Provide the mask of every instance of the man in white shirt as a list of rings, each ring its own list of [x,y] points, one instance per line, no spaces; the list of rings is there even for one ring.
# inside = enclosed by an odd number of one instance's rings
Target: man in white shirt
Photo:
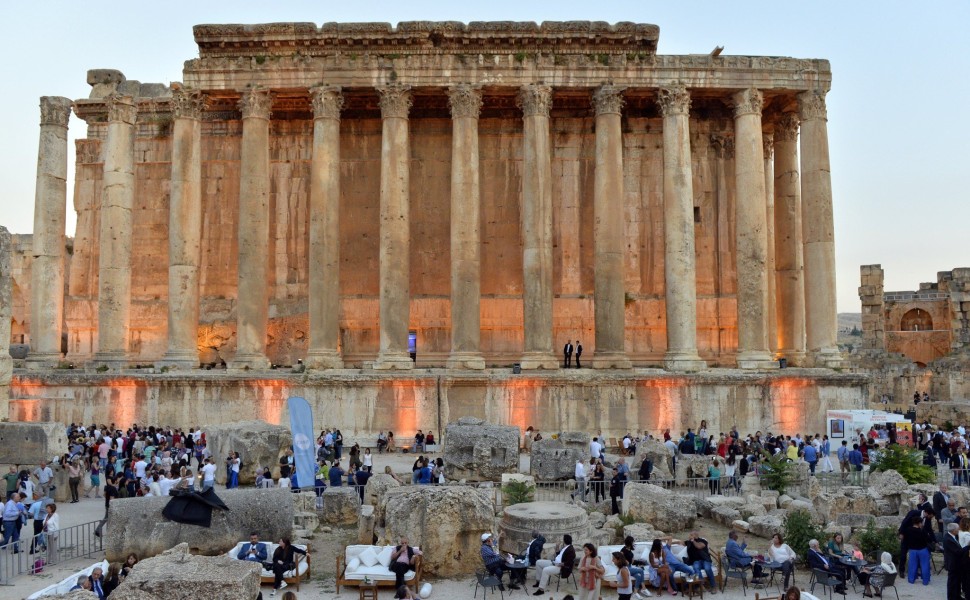
[[[582,459],[577,459],[575,470],[576,489],[571,494],[571,498],[575,499],[577,494],[579,494],[581,500],[585,502],[586,498],[586,472],[584,463]]]
[[[200,470],[202,474],[202,490],[203,492],[215,486],[215,475],[217,468],[210,458],[205,458],[205,465]]]
[[[596,459],[601,458],[603,447],[600,443],[598,437],[594,437],[590,443],[590,454],[591,458]]]
[[[147,466],[147,463],[144,459],[144,455],[138,455],[138,460],[134,464],[135,474],[136,478],[140,480],[144,478]]]

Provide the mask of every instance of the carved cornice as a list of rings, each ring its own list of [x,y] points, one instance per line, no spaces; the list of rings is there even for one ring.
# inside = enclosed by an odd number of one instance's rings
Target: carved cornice
[[[615,86],[611,84],[606,84],[599,87],[593,92],[592,101],[596,115],[607,114],[621,114],[624,103],[622,92],[625,88]]]
[[[749,88],[736,93],[732,97],[734,108],[734,115],[736,118],[741,116],[753,114],[760,115],[764,104],[763,95],[759,90],[753,88]]]
[[[339,120],[344,103],[344,99],[339,86],[321,85],[310,89],[312,109],[313,107],[314,118],[323,118]]]
[[[482,94],[479,88],[466,84],[460,84],[455,86],[450,87],[448,91],[448,97],[451,114],[454,119],[463,118],[479,118],[480,112],[482,105]]]
[[[114,93],[104,98],[108,109],[108,122],[122,122],[128,124],[134,124],[137,117],[137,109],[132,96]]]
[[[664,117],[678,115],[689,115],[691,103],[690,94],[685,85],[679,84],[659,88],[658,93],[657,102]]]
[[[774,146],[774,134],[770,132],[763,132],[763,154],[766,160],[773,158]]]
[[[63,97],[42,96],[40,100],[41,119],[40,124],[43,126],[50,125],[64,127],[68,127],[70,115],[73,107],[73,103],[70,99]]]
[[[539,84],[530,84],[521,87],[517,96],[517,104],[522,110],[525,117],[534,116],[539,116],[548,117],[552,103],[552,91],[550,86]]]
[[[238,102],[238,106],[243,119],[252,118],[271,119],[272,96],[268,90],[254,88],[248,90],[243,93]]]
[[[410,86],[398,84],[394,84],[386,86],[377,87],[380,94],[379,105],[381,110],[382,118],[400,118],[407,119],[413,103]]]
[[[797,140],[800,121],[796,113],[792,112],[785,112],[780,118],[776,124],[774,130],[776,139],[780,142],[785,141],[793,142]]]
[[[800,117],[802,122],[816,119],[827,120],[827,111],[825,98],[826,92],[822,91],[807,91],[802,93],[798,94],[798,105]]]
[[[711,146],[717,158],[726,159],[730,159],[734,157],[734,138],[732,135],[720,134],[712,134],[710,137]]]
[[[208,101],[207,96],[196,90],[190,90],[180,87],[172,90],[172,98],[170,104],[173,118],[177,118],[200,119]]]

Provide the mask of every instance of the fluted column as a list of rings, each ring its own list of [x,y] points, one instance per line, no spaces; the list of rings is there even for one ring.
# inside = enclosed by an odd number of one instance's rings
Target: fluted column
[[[736,215],[738,346],[737,359],[738,367],[744,369],[759,369],[776,367],[768,346],[768,293],[766,200],[762,124],[763,97],[760,91],[750,88],[734,94],[735,133]]]
[[[802,259],[802,213],[797,144],[799,121],[795,113],[785,113],[775,126],[774,139],[775,252],[776,270],[776,314],[778,338],[778,353],[794,366],[802,366],[805,358],[805,298]]]
[[[103,172],[100,223],[98,301],[98,349],[94,356],[94,362],[112,368],[122,368],[127,362],[131,288],[132,214],[135,187],[134,168],[134,146],[137,109],[131,96],[113,94],[105,99],[108,106],[108,127]]]
[[[485,364],[480,352],[480,190],[478,122],[482,101],[481,91],[469,85],[458,85],[449,89],[449,102],[453,120],[451,178],[451,350],[447,364],[449,368],[484,369]]]
[[[776,303],[776,273],[774,209],[774,136],[773,132],[763,132],[763,147],[765,182],[766,200],[766,218],[767,252],[766,266],[767,272],[768,300],[767,322],[768,334],[768,347],[774,357],[778,348],[777,334]]]
[[[314,115],[314,131],[311,168],[310,195],[309,311],[310,335],[306,366],[313,369],[343,368],[343,362],[338,348],[340,307],[339,270],[340,131],[340,115],[344,100],[340,88],[332,86],[318,86],[310,90]]]
[[[169,249],[168,348],[160,364],[185,369],[193,369],[199,367],[198,333],[200,297],[199,284],[199,270],[201,258],[202,204],[201,183],[201,116],[206,100],[201,93],[179,87],[173,90],[172,102],[173,120],[173,135],[170,200],[169,209]]]
[[[837,319],[833,208],[827,127],[827,112],[824,92],[805,92],[798,95],[799,110],[801,119],[801,162],[805,291],[806,303],[807,363],[817,367],[838,367],[841,363],[841,355],[837,345]]]
[[[242,129],[239,200],[238,241],[237,352],[228,366],[232,369],[267,369],[271,364],[265,353],[268,319],[268,287],[267,283],[269,228],[270,213],[269,206],[270,183],[269,176],[269,131],[272,97],[269,91],[254,88],[244,92],[239,101],[239,108],[242,114]]]
[[[694,371],[706,368],[706,363],[700,359],[697,350],[696,317],[696,270],[691,155],[689,128],[690,95],[686,87],[679,85],[659,89],[658,101],[663,117],[663,166],[665,294],[667,346],[664,362],[666,370]]]
[[[522,199],[520,213],[523,254],[524,355],[521,360],[521,369],[557,369],[559,365],[558,357],[553,351],[553,311],[552,208],[552,180],[549,117],[552,101],[552,89],[546,85],[529,84],[519,90],[518,102],[523,111],[523,145]]]
[[[414,365],[408,352],[409,310],[410,289],[409,284],[409,129],[408,116],[412,100],[409,86],[392,85],[379,88],[382,120],[381,178],[380,193],[380,274],[379,278],[380,346],[378,358],[374,364],[374,369],[412,369]]]
[[[33,260],[31,268],[30,333],[30,353],[25,364],[32,369],[41,369],[54,365],[61,356],[65,267],[64,262],[66,222],[68,127],[73,102],[66,97],[40,97],[41,117],[35,195],[33,239]],[[0,339],[4,343],[9,342],[9,337]]]

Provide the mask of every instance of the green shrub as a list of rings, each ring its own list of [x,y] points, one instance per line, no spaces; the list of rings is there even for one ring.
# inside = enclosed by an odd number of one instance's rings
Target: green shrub
[[[759,471],[762,485],[770,490],[779,492],[779,494],[784,494],[794,481],[796,476],[796,465],[788,459],[785,452],[780,452],[774,455],[764,452]]]
[[[916,449],[904,447],[897,444],[890,444],[886,448],[880,449],[874,461],[870,463],[870,470],[873,472],[893,470],[898,472],[910,485],[921,483],[934,483],[936,479],[936,474],[933,468],[923,464],[923,452]]]
[[[534,498],[535,487],[525,482],[519,481],[510,481],[502,487],[502,490],[506,506],[509,506],[521,503],[532,502]]]
[[[815,539],[819,541],[820,545],[824,545],[826,535],[823,529],[813,522],[811,514],[804,510],[796,510],[787,514],[784,521],[785,541],[803,561],[808,551],[810,540]]]
[[[872,562],[880,562],[880,556],[882,552],[891,552],[894,561],[899,561],[901,554],[900,542],[897,531],[893,528],[875,528],[875,519],[869,519],[867,527],[857,535],[857,543],[864,556]]]

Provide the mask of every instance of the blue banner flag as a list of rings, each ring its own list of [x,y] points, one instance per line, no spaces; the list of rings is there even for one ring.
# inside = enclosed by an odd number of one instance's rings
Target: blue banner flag
[[[297,477],[297,481],[302,488],[312,489],[316,470],[315,458],[316,456],[313,432],[313,424],[312,411],[308,402],[303,397],[290,397],[287,402],[290,416],[291,433],[293,441],[294,460]]]

